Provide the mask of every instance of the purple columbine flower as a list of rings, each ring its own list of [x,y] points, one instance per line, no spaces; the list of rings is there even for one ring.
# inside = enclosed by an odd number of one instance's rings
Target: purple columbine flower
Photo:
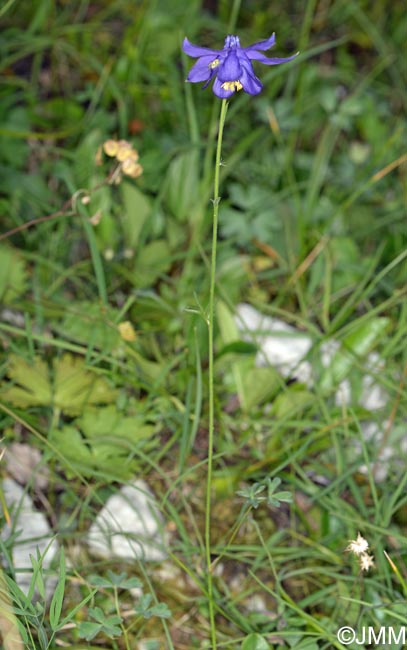
[[[290,57],[284,58],[269,58],[260,52],[270,49],[275,43],[275,33],[270,38],[256,43],[246,48],[241,48],[239,37],[231,35],[226,36],[223,50],[215,50],[194,45],[185,38],[183,44],[183,50],[187,55],[198,59],[190,71],[186,81],[193,82],[205,82],[204,89],[215,76],[213,91],[220,99],[227,99],[237,91],[242,90],[248,94],[255,95],[261,92],[263,85],[254,73],[252,61],[256,60],[266,65],[275,65],[293,60],[298,53]]]

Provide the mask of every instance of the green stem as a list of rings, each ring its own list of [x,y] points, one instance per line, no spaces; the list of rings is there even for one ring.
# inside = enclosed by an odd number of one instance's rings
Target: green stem
[[[102,304],[106,306],[108,303],[107,289],[106,284],[102,258],[98,249],[95,234],[92,226],[87,215],[85,217],[83,208],[78,201],[78,210],[83,216],[83,225],[88,241],[93,266],[100,300]]]
[[[220,115],[215,164],[213,208],[213,223],[210,280],[209,310],[208,317],[209,349],[209,417],[207,483],[206,490],[205,529],[205,541],[209,611],[212,650],[217,650],[215,615],[211,559],[211,499],[214,429],[215,402],[214,395],[214,309],[217,244],[218,216],[220,199],[219,192],[221,157],[223,131],[228,105],[227,100],[222,100]]]

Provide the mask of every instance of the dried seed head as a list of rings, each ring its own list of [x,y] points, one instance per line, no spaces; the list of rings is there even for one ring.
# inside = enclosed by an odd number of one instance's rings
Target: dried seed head
[[[139,164],[132,159],[128,158],[123,161],[122,165],[122,169],[123,173],[132,178],[137,178],[141,175],[143,170],[140,164]]]
[[[105,154],[111,157],[115,157],[117,154],[119,148],[119,144],[117,141],[113,140],[108,140],[104,142],[103,146],[103,150]]]
[[[119,162],[123,162],[125,160],[129,158],[131,158],[133,149],[132,148],[130,144],[125,140],[120,140],[118,143],[118,148],[116,153],[116,157]]]
[[[97,210],[89,219],[89,221],[93,226],[97,226],[100,222],[102,218],[103,215],[101,210]]]

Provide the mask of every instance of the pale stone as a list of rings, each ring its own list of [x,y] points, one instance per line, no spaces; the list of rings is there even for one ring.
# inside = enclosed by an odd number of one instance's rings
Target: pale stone
[[[303,383],[309,388],[313,387],[315,377],[310,363],[306,358],[314,343],[311,337],[278,319],[265,316],[249,304],[241,304],[237,306],[236,322],[245,340],[256,342],[259,348],[256,358],[256,365],[271,365],[277,369],[284,378],[295,379]],[[375,381],[375,376],[380,376],[384,363],[376,352],[371,352],[364,361],[365,373],[361,379],[361,393],[358,404],[368,411],[374,412],[384,408],[388,402],[387,392]],[[388,444],[381,449],[380,456],[373,464],[375,480],[382,481],[387,477],[390,461],[395,461],[397,452],[395,444]],[[386,425],[366,421],[361,423],[361,429],[364,439],[369,442],[374,436],[376,448],[380,449]],[[329,368],[335,355],[341,348],[339,341],[331,339],[319,346],[320,362],[323,368]],[[336,406],[345,406],[352,403],[352,390],[350,381],[346,378],[338,385],[335,396]],[[360,453],[361,449],[359,442],[354,440],[355,453]],[[401,448],[407,452],[407,439],[401,442]],[[367,472],[367,466],[363,465],[358,469],[363,472]]]
[[[90,551],[99,556],[106,558],[120,558],[129,560],[162,561],[167,557],[166,549],[166,538],[163,521],[154,498],[146,483],[141,479],[132,484],[123,486],[119,492],[110,497],[90,528],[88,535],[88,543]]]
[[[256,356],[256,365],[271,365],[279,371],[284,378],[296,379],[309,387],[313,387],[314,379],[311,363],[305,358],[313,346],[313,341],[311,337],[279,319],[263,315],[256,309],[248,304],[242,303],[237,306],[236,322],[245,339],[257,343],[260,348]],[[375,352],[368,354],[366,364],[367,371],[362,380],[362,395],[358,403],[367,410],[373,411],[384,407],[388,400],[386,393],[375,381],[373,376],[368,372],[379,372],[383,364],[379,356]],[[322,366],[326,369],[330,365],[335,354],[340,348],[340,343],[335,340],[330,340],[323,343],[320,347],[320,357]],[[335,401],[338,406],[350,404],[352,397],[350,382],[346,379],[339,384],[335,397]]]
[[[42,557],[42,565],[44,572],[48,570],[58,550],[58,546],[51,529],[44,514],[36,510],[30,497],[19,484],[10,478],[4,478],[2,484],[4,496],[11,518],[11,527],[5,524],[1,533],[2,539],[6,540],[11,534],[18,533],[13,543],[11,555],[17,584],[23,592],[27,595],[32,575],[32,566],[30,555],[37,559],[37,549]],[[49,578],[45,577],[46,596],[49,598],[52,593],[55,582],[55,577]]]
[[[21,484],[32,483],[37,490],[45,490],[48,484],[49,470],[42,463],[42,456],[40,451],[36,448],[30,445],[16,442],[12,442],[10,446],[6,447],[4,456],[7,472]]]
[[[303,359],[312,347],[312,339],[307,335],[297,330],[293,327],[278,319],[262,315],[253,307],[247,304],[240,304],[237,309],[237,324],[246,339],[255,341],[261,348],[257,354],[256,359],[256,365],[271,365],[281,372],[283,377],[292,377],[304,383],[309,384],[311,380],[311,364]]]

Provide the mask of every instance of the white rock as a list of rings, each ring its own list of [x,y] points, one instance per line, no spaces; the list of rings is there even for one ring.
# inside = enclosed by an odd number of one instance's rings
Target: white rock
[[[239,304],[237,310],[237,324],[246,339],[255,341],[260,347],[256,360],[257,365],[264,365],[269,364],[279,370],[284,377],[292,377],[306,384],[311,382],[311,364],[303,359],[312,347],[312,339],[307,335],[297,330],[293,327],[278,319],[262,315],[253,307],[247,304]]]
[[[265,599],[261,595],[257,594],[253,594],[253,595],[249,597],[245,603],[246,607],[248,611],[261,614],[265,614],[268,612],[267,605]]]
[[[388,396],[385,390],[379,385],[375,381],[374,377],[370,373],[363,376],[362,384],[362,395],[359,403],[367,410],[371,411],[383,408],[388,403]],[[373,372],[378,373],[382,372],[383,370],[384,363],[377,353],[374,352],[368,355],[368,369]]]
[[[320,353],[321,363],[324,368],[328,368],[330,365],[335,354],[340,349],[340,344],[334,340],[329,340],[322,344],[320,348]],[[335,396],[335,405],[340,406],[346,405],[351,402],[352,396],[351,386],[349,381],[345,378],[338,386]]]
[[[296,379],[312,388],[314,378],[311,363],[305,359],[313,344],[312,338],[306,334],[278,319],[263,315],[249,304],[238,304],[236,322],[246,340],[255,342],[261,347],[256,357],[256,365],[272,365],[286,378]],[[386,393],[375,381],[372,375],[367,372],[362,379],[362,394],[359,402],[365,409],[373,411],[384,407],[388,400]],[[335,354],[340,349],[340,342],[331,339],[320,346],[320,355],[321,363],[324,368],[328,368]],[[338,406],[351,403],[352,395],[350,382],[346,379],[339,384],[335,397],[335,401]],[[380,372],[383,363],[377,353],[370,353],[367,358],[366,368],[372,372]]]
[[[388,403],[388,396],[382,387],[377,384],[370,372],[379,373],[383,367],[383,362],[377,353],[373,352],[368,355],[365,363],[366,373],[362,378],[362,393],[359,400],[359,405],[367,410],[374,411],[382,408]],[[350,382],[346,379],[339,384],[335,397],[335,402],[338,406],[350,404],[352,400],[352,392]],[[332,340],[325,343],[321,346],[321,362],[324,367],[329,367],[335,353],[340,348],[340,344],[336,340]]]
[[[21,484],[31,483],[36,489],[45,490],[48,485],[49,469],[42,463],[42,454],[38,449],[28,444],[14,442],[5,448],[4,460],[6,465],[7,473],[15,479]]]
[[[51,563],[57,552],[58,546],[51,529],[44,514],[36,510],[30,497],[19,484],[10,478],[5,478],[2,483],[2,487],[6,503],[11,517],[12,527],[5,525],[1,533],[2,539],[6,540],[11,534],[17,533],[12,549],[12,559],[14,568],[16,572],[16,582],[23,592],[27,595],[32,575],[32,564],[30,560],[30,555],[37,559],[37,548],[43,558],[42,563],[44,571],[50,568]],[[45,577],[46,596],[50,598],[55,582],[55,577]]]
[[[314,379],[311,365],[305,358],[314,343],[310,337],[280,320],[263,315],[249,304],[240,304],[237,308],[236,322],[245,340],[256,342],[260,347],[256,360],[257,365],[271,364],[285,377],[293,378],[304,383],[311,389]],[[361,395],[358,404],[369,411],[375,411],[383,408],[388,402],[388,394],[374,379],[382,370],[384,363],[377,353],[373,352],[367,356],[365,363],[366,372],[361,379]],[[395,461],[396,449],[393,444],[386,444],[381,451],[379,457],[373,465],[375,479],[382,482],[387,476],[389,468],[389,460]],[[381,446],[386,424],[379,425],[375,422],[368,422],[361,423],[362,434],[366,442],[374,439],[377,449]],[[325,368],[329,367],[335,354],[340,348],[340,343],[333,339],[323,343],[320,347],[320,364]],[[335,402],[338,406],[350,404],[352,400],[352,390],[350,381],[346,379],[339,384],[335,396]],[[407,438],[401,442],[402,453],[407,453]],[[360,453],[361,449],[360,442],[356,442],[355,453]],[[367,472],[367,466],[363,465],[358,469],[363,472]]]
[[[119,493],[110,497],[104,507],[99,513],[88,534],[88,544],[90,549],[94,554],[106,558],[115,557],[130,560],[138,559],[148,561],[163,561],[167,556],[166,549],[166,537],[164,531],[163,520],[153,496],[146,483],[142,479],[122,487]]]
[[[379,424],[375,422],[368,421],[361,424],[361,429],[364,440],[373,444],[378,451],[376,458],[371,463],[369,468],[365,465],[360,466],[358,470],[365,474],[372,472],[376,482],[380,483],[387,479],[389,471],[393,468],[398,467],[404,471],[405,459],[407,456],[407,437],[403,429],[397,431],[391,431],[392,422],[387,419]],[[357,453],[361,452],[362,447],[358,440],[355,444],[355,449]]]

